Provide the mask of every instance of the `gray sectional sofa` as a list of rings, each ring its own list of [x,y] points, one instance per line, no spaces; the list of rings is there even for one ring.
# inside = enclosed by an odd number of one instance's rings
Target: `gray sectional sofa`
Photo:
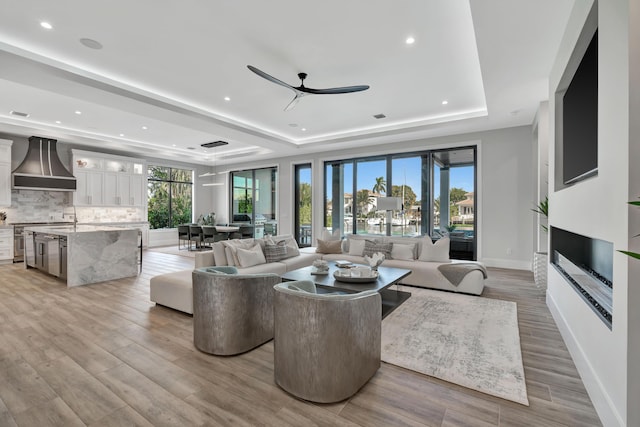
[[[195,253],[195,268],[212,266],[231,265],[235,266],[240,274],[251,273],[271,273],[280,274],[313,264],[316,259],[333,260],[346,260],[358,264],[365,264],[365,250],[388,251],[382,266],[405,268],[413,272],[400,283],[415,286],[478,295],[482,294],[486,271],[480,262],[448,260],[448,239],[442,239],[434,244],[430,238],[372,236],[350,235],[340,243],[329,245],[334,248],[339,245],[338,253],[319,253],[316,247],[299,249],[292,236],[284,235],[254,239],[231,240],[214,243],[213,250]],[[192,292],[190,282],[192,270],[169,273],[153,277],[150,282],[150,292],[151,300],[159,304],[189,313],[193,313]],[[453,283],[440,271],[439,266],[446,265],[464,264],[468,268],[470,263],[477,265],[478,269],[472,269],[466,273],[457,285]],[[319,241],[319,247],[327,247],[324,241]]]

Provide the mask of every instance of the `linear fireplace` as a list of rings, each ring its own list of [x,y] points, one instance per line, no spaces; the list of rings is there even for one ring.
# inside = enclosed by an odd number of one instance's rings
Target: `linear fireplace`
[[[613,316],[612,296],[613,292],[613,243],[588,237],[557,228],[551,226],[551,263],[606,325],[611,329]]]

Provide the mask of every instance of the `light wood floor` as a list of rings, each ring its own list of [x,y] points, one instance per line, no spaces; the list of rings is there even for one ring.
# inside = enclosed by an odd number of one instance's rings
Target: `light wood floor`
[[[22,264],[0,266],[0,426],[155,426],[239,425],[310,426],[594,426],[601,425],[574,365],[544,302],[544,292],[535,287],[530,272],[492,269],[483,297],[517,301],[523,357],[530,407],[490,396],[384,363],[372,380],[354,397],[338,404],[316,405],[294,399],[277,387],[273,379],[273,341],[238,357],[215,357],[198,352],[192,345],[192,317],[149,302],[149,278],[160,273],[192,268],[193,258],[146,251],[143,272],[139,277],[68,289],[60,282],[35,270],[25,270]]]

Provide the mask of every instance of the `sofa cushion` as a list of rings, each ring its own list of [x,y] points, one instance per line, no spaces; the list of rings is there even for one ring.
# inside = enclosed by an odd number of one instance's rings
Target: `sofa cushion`
[[[192,270],[185,270],[175,272],[167,273],[155,276],[150,279],[150,300],[158,304],[191,314],[193,313],[192,280]]]
[[[429,237],[427,236],[423,241],[421,253],[419,259],[420,261],[433,262],[450,262],[449,254],[450,246],[450,241],[448,237],[444,237],[433,243]]]
[[[349,250],[349,255],[362,256],[364,252],[365,246],[365,240],[358,240],[354,239],[350,241]]]
[[[317,253],[332,254],[342,254],[342,247],[341,249],[342,242],[339,240],[329,240],[327,241],[319,239],[317,240],[318,244],[316,251]]]
[[[240,262],[237,256],[236,249],[238,248],[247,249],[251,249],[255,244],[255,239],[234,239],[220,242],[225,246],[225,254],[227,261],[227,265],[236,266],[240,266]]]
[[[287,270],[286,265],[281,262],[275,262],[269,263],[261,264],[249,267],[238,267],[238,274],[272,273],[280,275],[284,274]]]
[[[339,229],[334,230],[331,232],[325,228],[322,232],[320,239],[326,241],[330,241],[328,240],[336,241],[334,240],[340,241],[341,239],[341,230]]]
[[[212,249],[214,258],[215,265],[220,266],[224,266],[228,265],[228,264],[225,252],[225,245],[221,242],[217,242],[212,245]]]
[[[287,258],[287,249],[285,240],[281,240],[281,241],[274,243],[267,241],[265,243],[264,250],[264,254],[267,262],[273,262],[281,260]]]
[[[290,271],[305,267],[312,265],[315,260],[323,258],[321,254],[311,253],[301,253],[300,255],[295,257],[284,259],[278,262],[280,264],[284,264],[286,268],[286,271]]]
[[[350,242],[353,240],[380,240],[373,237],[370,235],[364,235],[348,234],[345,239],[342,240],[342,252],[345,253],[349,253],[350,247]]]
[[[393,244],[389,242],[385,242],[380,240],[369,240],[365,240],[365,245],[364,249],[363,256],[367,256],[371,257],[375,253],[379,252],[385,255],[386,258],[390,257],[391,252]]]
[[[414,244],[414,250],[413,259],[418,259],[421,250],[422,238],[410,237],[384,237],[384,241],[393,243],[406,244]]]
[[[415,260],[415,253],[416,243],[400,243],[394,242],[392,244],[391,257],[392,259],[411,260]]]
[[[323,260],[331,261],[344,260],[360,264],[364,264],[365,262],[364,258],[361,256],[355,256],[347,254],[326,254],[321,256]]]
[[[248,249],[239,248],[241,247],[236,248],[236,254],[239,261],[240,267],[250,267],[256,265],[263,264],[267,263],[261,247],[257,242],[252,248]]]

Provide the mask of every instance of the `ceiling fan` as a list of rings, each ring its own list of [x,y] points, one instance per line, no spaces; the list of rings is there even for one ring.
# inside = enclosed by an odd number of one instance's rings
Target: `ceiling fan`
[[[307,73],[298,73],[298,77],[300,78],[301,82],[300,86],[296,87],[290,85],[266,73],[251,65],[246,65],[251,71],[265,79],[294,91],[295,95],[291,102],[285,107],[284,111],[289,111],[297,104],[300,98],[309,94],[339,94],[363,91],[369,89],[369,85],[362,85],[342,87],[322,89],[313,89],[304,86],[304,81],[307,77]]]

